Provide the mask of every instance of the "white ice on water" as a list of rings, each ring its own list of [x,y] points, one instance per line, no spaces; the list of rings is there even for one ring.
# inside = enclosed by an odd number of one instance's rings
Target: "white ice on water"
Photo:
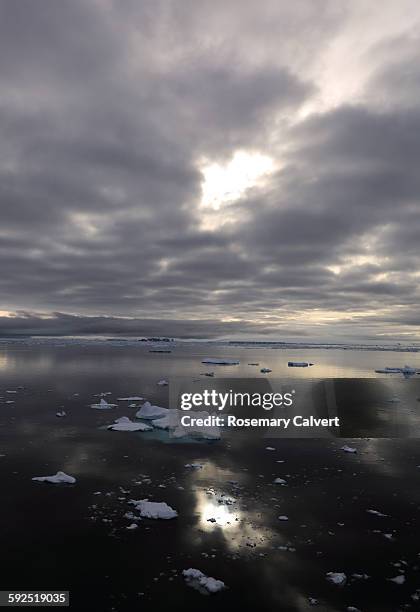
[[[164,502],[151,502],[146,499],[143,500],[131,500],[130,503],[134,505],[136,510],[139,512],[141,517],[153,519],[162,519],[166,520],[175,518],[178,516],[178,512]]]
[[[142,419],[150,419],[152,420],[161,418],[167,415],[169,410],[163,407],[152,405],[150,402],[146,401],[142,406],[140,410],[136,413],[136,417]]]
[[[194,568],[190,568],[183,571],[183,575],[188,585],[203,593],[215,593],[222,590],[226,588],[226,586],[224,582],[208,576],[199,570]]]
[[[349,447],[348,445],[344,445],[344,446],[340,448],[345,452],[350,453],[357,453],[357,449],[355,448]]]
[[[65,483],[72,484],[76,483],[76,478],[65,473],[59,470],[55,475],[49,476],[33,477],[32,480],[42,482],[49,482],[54,484]]]
[[[339,572],[328,572],[326,575],[326,580],[338,586],[343,586],[346,582],[347,581],[347,577],[345,573]]]
[[[120,401],[143,401],[144,399],[143,397],[137,396],[130,396],[128,397],[123,397],[117,398],[119,402]]]
[[[285,485],[287,484],[287,482],[286,480],[279,477],[274,480],[274,484],[278,484]]]
[[[128,417],[123,416],[123,417],[116,419],[113,425],[108,426],[108,429],[116,431],[151,431],[153,428],[143,423],[135,422],[131,421]]]
[[[91,407],[92,408],[100,410],[104,410],[111,409],[117,406],[116,404],[112,404],[107,402],[107,401],[102,398],[101,397],[99,404],[92,404]]]

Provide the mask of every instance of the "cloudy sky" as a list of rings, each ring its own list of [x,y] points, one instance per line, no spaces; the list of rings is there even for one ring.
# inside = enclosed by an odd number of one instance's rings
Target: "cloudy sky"
[[[339,341],[420,341],[419,294],[420,265],[420,6],[417,0],[294,0],[177,0],[0,0],[0,334],[23,332],[168,334],[191,337],[243,337]]]

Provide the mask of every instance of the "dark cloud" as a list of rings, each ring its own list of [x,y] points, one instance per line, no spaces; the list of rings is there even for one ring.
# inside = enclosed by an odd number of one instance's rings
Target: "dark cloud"
[[[420,75],[418,64],[419,33],[409,18],[394,24],[392,2],[384,2],[380,24],[373,8],[366,13],[363,32],[374,32],[358,58],[339,54],[359,43],[361,2],[345,8],[332,1],[284,3],[267,0],[260,2],[145,2],[102,0],[65,2],[4,0],[0,25],[0,263],[1,310],[30,313],[1,319],[1,333],[38,333],[163,334],[208,337],[245,334],[359,338],[420,333],[414,309],[418,305],[420,160],[418,98]],[[269,156],[277,163],[274,174],[217,211],[200,205],[203,162],[226,164],[239,149]],[[359,95],[340,97],[340,90],[360,81]],[[403,0],[409,16],[414,6],[411,0]],[[56,311],[81,315],[36,315]]]

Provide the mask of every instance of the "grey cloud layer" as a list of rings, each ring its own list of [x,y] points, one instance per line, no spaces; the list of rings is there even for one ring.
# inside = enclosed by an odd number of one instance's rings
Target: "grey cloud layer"
[[[321,68],[330,45],[350,36],[360,3],[340,7],[336,2],[294,2],[170,2],[56,1],[4,0],[0,25],[0,290],[2,311],[78,313],[79,318],[58,314],[48,320],[34,314],[2,319],[0,332],[55,329],[57,333],[79,333],[94,326],[98,333],[134,332],[194,336],[257,334],[350,337],[415,337],[420,331],[416,308],[419,304],[420,162],[420,111],[418,107],[420,33],[413,18],[404,33],[386,31],[373,42],[363,61],[369,73],[360,96],[326,108],[316,106],[325,85]],[[278,169],[262,187],[249,190],[227,209],[226,222],[215,231],[202,229],[200,159],[227,162],[238,149],[259,151],[278,160]],[[327,319],[316,322],[311,313],[325,311]],[[301,109],[315,103],[315,109],[305,117]]]

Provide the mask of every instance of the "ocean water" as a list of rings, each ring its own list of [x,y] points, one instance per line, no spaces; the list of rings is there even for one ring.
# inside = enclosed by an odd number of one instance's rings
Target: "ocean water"
[[[420,353],[377,351],[249,348],[198,343],[174,345],[171,353],[149,353],[150,347],[141,343],[53,341],[3,342],[0,346],[0,469],[2,493],[0,508],[0,543],[3,556],[1,583],[3,590],[70,590],[71,610],[126,611],[170,608],[188,610],[226,609],[299,611],[312,609],[310,598],[317,599],[321,610],[340,611],[352,606],[364,611],[416,609],[416,592],[420,587],[420,561],[418,539],[420,508],[419,375],[406,380],[400,375],[382,376],[373,371],[379,367],[409,365],[420,368]],[[346,423],[339,436],[291,438],[264,433],[223,431],[222,440],[211,442],[184,441],[172,443],[165,432],[111,432],[105,427],[123,415],[134,419],[135,410],[115,398],[139,394],[157,405],[168,406],[170,388],[157,386],[157,380],[191,379],[191,384],[201,384],[203,373],[213,369],[216,376],[205,383],[229,386],[234,380],[258,379],[263,386],[279,381],[298,390],[302,398],[317,397],[325,385],[334,389],[336,408]],[[134,530],[126,529],[133,521],[125,515],[134,509],[129,500],[164,501],[179,512],[178,518],[169,521],[143,519]],[[192,567],[225,582],[228,588],[207,597],[186,584],[181,571]],[[78,478],[75,485],[56,486],[32,481],[31,477],[52,474],[61,470]],[[241,360],[238,366],[206,366],[200,362],[206,357]],[[89,407],[105,392],[107,401],[119,404],[111,411],[96,411]],[[345,586],[332,585],[326,578],[328,572],[345,572],[347,579]],[[289,360],[314,362],[314,367],[301,369],[286,367]],[[342,452],[344,443],[357,449],[357,453]],[[262,376],[259,367],[269,367],[273,372]],[[276,477],[286,480],[286,486],[273,484]],[[403,585],[390,580],[404,575]],[[58,410],[67,412],[64,418],[55,417]],[[184,466],[194,463],[202,465],[194,470]]]

